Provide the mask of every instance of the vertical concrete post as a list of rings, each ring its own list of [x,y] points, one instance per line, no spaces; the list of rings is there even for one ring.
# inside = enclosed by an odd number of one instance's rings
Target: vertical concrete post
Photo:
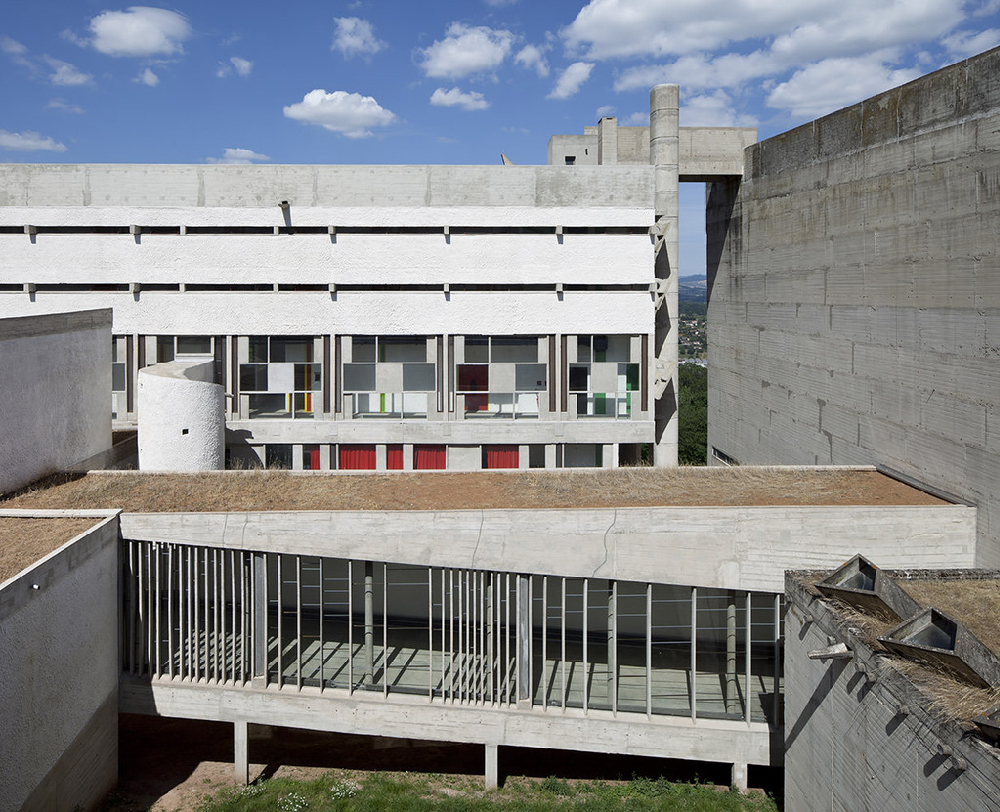
[[[248,723],[244,721],[235,721],[234,726],[234,777],[237,785],[244,786],[249,783],[249,754]]]
[[[252,651],[253,655],[252,666],[252,683],[254,687],[263,687],[267,680],[267,607],[266,568],[265,557],[263,553],[254,553],[252,560],[253,594],[252,617],[252,628],[253,632]],[[279,591],[279,612],[281,611]]]
[[[618,123],[616,117],[602,117],[598,124],[598,154],[597,161],[599,165],[618,165]]]
[[[374,685],[374,599],[373,576],[374,566],[372,561],[366,561],[364,568],[364,665],[363,683],[368,689]]]
[[[664,467],[677,465],[677,445],[678,280],[679,138],[679,90],[678,85],[656,85],[650,93],[650,161],[654,168],[654,267],[658,288],[656,296],[655,331],[651,378],[655,403],[655,432],[654,465]]]
[[[736,593],[730,590],[727,594],[726,656],[725,709],[727,713],[735,713],[738,693],[737,672],[737,620]]]
[[[498,787],[498,746],[494,744],[485,744],[485,789],[495,789]]]
[[[518,574],[516,587],[517,607],[517,665],[518,705],[530,708],[532,700],[531,691],[531,674],[532,630],[530,620],[530,601],[529,580],[528,576]]]
[[[748,789],[748,764],[736,762],[732,764],[731,786],[741,792],[746,792]]]

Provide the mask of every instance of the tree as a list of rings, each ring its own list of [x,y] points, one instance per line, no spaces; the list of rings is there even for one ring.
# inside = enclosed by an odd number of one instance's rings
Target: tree
[[[707,369],[700,365],[689,363],[681,363],[678,368],[678,428],[679,440],[678,457],[680,465],[705,465],[707,460]]]

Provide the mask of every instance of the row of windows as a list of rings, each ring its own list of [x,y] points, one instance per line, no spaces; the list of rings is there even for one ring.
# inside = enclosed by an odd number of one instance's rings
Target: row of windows
[[[331,470],[421,470],[473,469],[492,470],[546,467],[546,445],[532,444],[524,447],[516,445],[448,446],[441,444],[417,444],[410,446],[399,444],[269,444],[264,446],[227,448],[227,467],[265,467],[274,469]],[[556,467],[604,467],[604,446],[600,444],[559,444],[554,446],[554,459],[549,461]],[[620,462],[624,464],[639,464],[642,452],[640,445],[627,444],[620,447]]]
[[[641,376],[646,350],[645,337],[624,335],[582,335],[562,338],[562,377],[555,381],[556,341],[555,336],[450,336],[446,350],[443,338],[435,336],[341,336],[335,348],[340,362],[335,364],[328,337],[249,336],[232,339],[233,368],[228,370],[225,359],[228,342],[223,336],[159,336],[155,338],[155,363],[198,359],[215,361],[216,380],[238,396],[233,409],[245,418],[311,418],[318,412],[348,412],[353,418],[378,417],[417,418],[445,410],[444,395],[455,397],[446,410],[461,412],[465,417],[536,418],[548,412],[570,411],[581,417],[630,417],[637,410],[645,410]],[[133,409],[122,402],[130,395],[128,337],[113,337],[113,414],[117,419]],[[562,387],[562,409],[557,408],[556,389]],[[139,338],[142,348],[149,348],[149,339]],[[139,367],[150,353],[140,353]]]

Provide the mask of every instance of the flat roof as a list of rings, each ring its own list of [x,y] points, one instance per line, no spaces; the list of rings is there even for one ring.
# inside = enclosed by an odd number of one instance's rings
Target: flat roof
[[[0,517],[0,582],[6,581],[73,538],[104,520],[92,517],[64,517],[54,518]]]
[[[0,508],[117,509],[132,513],[321,510],[432,510],[521,509],[680,506],[895,506],[946,505],[945,501],[871,469],[775,467],[684,467],[668,469],[638,468],[580,471],[363,473],[256,471],[167,474],[131,472],[106,472],[60,477],[0,502]]]

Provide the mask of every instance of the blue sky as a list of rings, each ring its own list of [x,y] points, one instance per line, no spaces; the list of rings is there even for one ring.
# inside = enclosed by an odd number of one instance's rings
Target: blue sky
[[[577,133],[603,115],[616,115],[622,125],[648,123],[648,88],[659,81],[681,84],[681,125],[756,125],[764,138],[1000,43],[1000,0],[592,0],[472,0],[264,3],[259,0],[184,2],[162,7],[109,5],[89,0],[39,0],[8,4],[0,23],[0,161],[34,162],[267,163],[497,163],[502,151],[518,164],[545,163],[547,138],[554,133]],[[701,187],[685,191],[685,205],[697,205]]]

